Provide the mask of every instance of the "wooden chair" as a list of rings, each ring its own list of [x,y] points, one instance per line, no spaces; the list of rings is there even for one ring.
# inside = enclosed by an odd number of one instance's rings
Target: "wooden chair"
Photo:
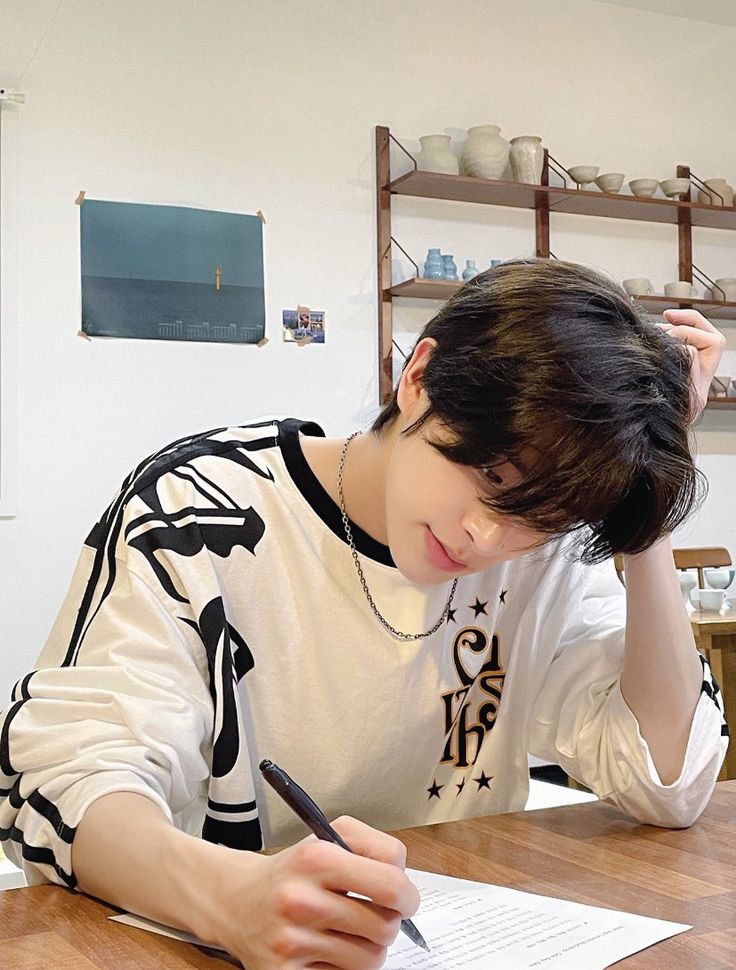
[[[698,584],[701,589],[705,587],[704,569],[708,568],[729,567],[733,564],[730,555],[726,549],[721,547],[697,547],[693,548],[685,548],[673,549],[675,565],[677,569],[682,570],[696,568],[698,573]],[[619,579],[624,586],[624,568],[623,555],[617,553],[614,557],[614,564]]]

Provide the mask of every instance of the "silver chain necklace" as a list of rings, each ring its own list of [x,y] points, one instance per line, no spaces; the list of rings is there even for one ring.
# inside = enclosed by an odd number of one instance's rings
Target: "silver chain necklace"
[[[373,612],[383,626],[387,630],[397,639],[401,641],[411,641],[430,637],[440,628],[449,615],[458,580],[457,576],[453,583],[446,605],[440,618],[434,626],[426,632],[415,634],[408,634],[394,628],[382,615],[375,604],[364,575],[356,549],[349,520],[345,508],[343,485],[344,470],[347,452],[349,444],[360,432],[354,432],[346,440],[343,446],[338,471],[337,485],[341,514],[346,536],[352,555],[356,570],[365,596]]]

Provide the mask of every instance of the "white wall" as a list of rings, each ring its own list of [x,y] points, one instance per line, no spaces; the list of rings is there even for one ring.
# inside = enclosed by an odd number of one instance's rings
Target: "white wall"
[[[419,134],[496,122],[506,135],[540,133],[559,160],[640,176],[669,177],[680,162],[702,175],[736,178],[736,132],[733,119],[735,30],[580,0],[492,0],[451,4],[435,0],[252,3],[240,0],[66,0],[21,82],[28,101],[19,111],[18,423],[17,517],[0,521],[0,694],[33,663],[61,599],[81,541],[131,463],[176,435],[273,411],[314,417],[337,435],[369,418],[377,402],[373,125],[383,123],[411,146]],[[79,339],[78,190],[102,199],[191,205],[244,212],[263,210],[266,218],[267,347]],[[533,250],[533,216],[526,212],[397,198],[395,233],[419,262],[430,244],[480,262]],[[676,235],[669,227],[553,215],[553,250],[560,257],[589,261],[620,276],[649,275],[658,285],[676,277]],[[736,543],[731,483],[736,469],[736,414],[707,415],[698,436],[703,468],[712,476],[712,493],[702,513],[681,538],[684,543]],[[15,85],[57,5],[57,0],[0,0],[0,84]],[[279,312],[300,302],[327,311],[327,344],[300,349],[280,344]],[[714,276],[736,275],[736,237],[702,230],[696,233],[697,260]],[[406,345],[432,306],[416,302],[396,306],[396,324]],[[736,374],[736,325],[731,324],[725,373]]]

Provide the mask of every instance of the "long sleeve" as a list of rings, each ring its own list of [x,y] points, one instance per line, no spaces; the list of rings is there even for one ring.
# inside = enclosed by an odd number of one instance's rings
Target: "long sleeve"
[[[170,818],[187,807],[208,775],[213,706],[208,687],[206,659],[193,634],[191,642],[153,591],[119,559],[109,562],[106,596],[83,610],[85,590],[90,590],[90,573],[94,566],[94,550],[85,545],[65,603],[36,669],[25,677],[13,690],[13,701],[0,720],[0,834],[10,859],[23,868],[30,883],[48,880],[75,886],[70,854],[75,831],[87,807],[100,796],[113,791],[137,792],[154,800]],[[80,614],[89,617],[80,650],[72,657],[69,645]]]
[[[679,828],[692,824],[705,807],[712,792],[728,743],[722,697],[704,657],[702,661],[702,688],[691,726],[684,764],[679,778],[672,785],[662,785],[637,721],[622,696],[619,684],[624,655],[626,608],[625,593],[610,563],[581,570],[582,594],[570,603],[571,619],[558,644],[534,705],[530,733],[530,754],[558,763],[566,772],[592,789],[596,794],[642,822]]]

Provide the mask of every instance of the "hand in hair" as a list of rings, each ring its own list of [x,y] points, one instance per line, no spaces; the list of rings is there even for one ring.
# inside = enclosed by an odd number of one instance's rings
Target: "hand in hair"
[[[691,423],[698,418],[706,406],[710,386],[714,377],[726,343],[726,338],[698,311],[691,309],[667,309],[663,315],[666,322],[656,324],[670,336],[686,345],[691,358]]]

